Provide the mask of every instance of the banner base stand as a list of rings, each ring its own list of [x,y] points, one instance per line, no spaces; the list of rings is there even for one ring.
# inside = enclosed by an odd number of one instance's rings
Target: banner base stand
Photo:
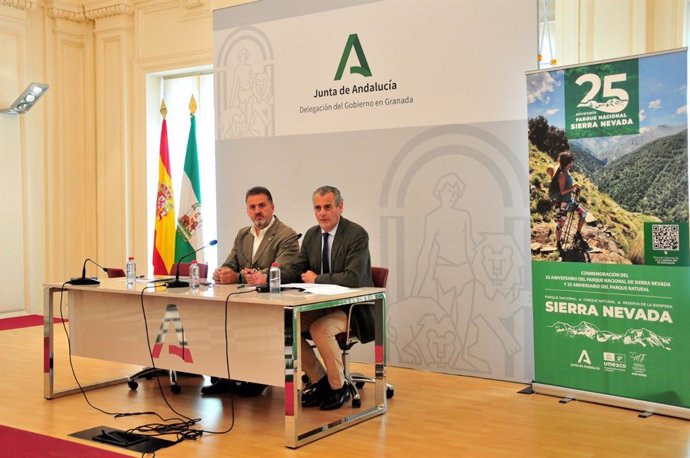
[[[532,386],[531,384],[529,385],[521,390],[520,390],[516,393],[521,394],[534,394],[534,389],[533,391]]]
[[[640,400],[579,390],[565,387],[535,383],[532,384],[532,388],[536,394],[541,394],[581,401],[617,407],[643,412],[640,416],[645,415],[643,418],[656,414],[679,418],[680,419],[690,420],[690,409],[686,408]]]

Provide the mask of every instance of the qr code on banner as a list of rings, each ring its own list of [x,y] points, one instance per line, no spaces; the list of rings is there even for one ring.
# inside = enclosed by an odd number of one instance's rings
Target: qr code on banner
[[[656,251],[679,251],[679,225],[652,225],[652,248]]]

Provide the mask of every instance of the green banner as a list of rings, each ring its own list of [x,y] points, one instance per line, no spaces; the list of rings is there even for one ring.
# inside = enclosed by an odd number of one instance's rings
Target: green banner
[[[533,266],[533,291],[536,381],[561,386],[678,406],[690,407],[690,343],[687,330],[690,326],[690,308],[686,301],[690,295],[689,268],[562,263],[555,270],[552,263],[534,261]]]
[[[635,134],[639,133],[638,59],[633,59],[565,69],[565,91],[566,133],[569,139]]]
[[[527,75],[528,103],[529,174],[534,327],[535,381],[541,384],[645,401],[690,408],[690,281],[690,267],[687,110],[687,49],[636,58],[535,73]]]

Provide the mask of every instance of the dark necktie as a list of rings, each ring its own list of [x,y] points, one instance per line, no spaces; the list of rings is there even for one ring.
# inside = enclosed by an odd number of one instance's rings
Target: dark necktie
[[[324,274],[330,273],[329,258],[329,250],[328,243],[329,233],[325,232],[321,235],[323,235],[323,244],[321,262],[322,266],[321,273]]]

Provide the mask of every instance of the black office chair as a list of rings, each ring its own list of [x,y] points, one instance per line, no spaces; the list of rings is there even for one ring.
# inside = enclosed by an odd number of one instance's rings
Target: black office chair
[[[130,389],[135,391],[138,387],[138,383],[137,380],[144,379],[151,380],[154,376],[163,375],[169,375],[170,379],[170,388],[172,392],[177,394],[181,392],[181,387],[177,381],[177,375],[175,371],[171,371],[149,367],[147,367],[128,377],[127,382]],[[107,268],[106,271],[109,278],[119,278],[126,276],[125,270],[118,268]]]
[[[360,373],[350,373],[349,367],[350,363],[350,351],[353,346],[358,343],[367,343],[374,340],[374,334],[373,323],[367,323],[364,327],[362,321],[367,317],[360,308],[367,307],[373,307],[373,304],[351,304],[348,315],[348,331],[337,335],[336,338],[341,349],[344,369],[345,383],[349,390],[352,398],[352,406],[356,408],[361,406],[361,399],[358,390],[364,387],[365,383],[375,383],[375,379]],[[371,270],[373,283],[375,287],[384,288],[386,287],[389,270],[383,267],[372,267]],[[394,396],[394,386],[388,383],[386,385],[386,397],[389,399]],[[356,335],[353,328],[353,320],[358,320],[360,324],[360,335]]]

